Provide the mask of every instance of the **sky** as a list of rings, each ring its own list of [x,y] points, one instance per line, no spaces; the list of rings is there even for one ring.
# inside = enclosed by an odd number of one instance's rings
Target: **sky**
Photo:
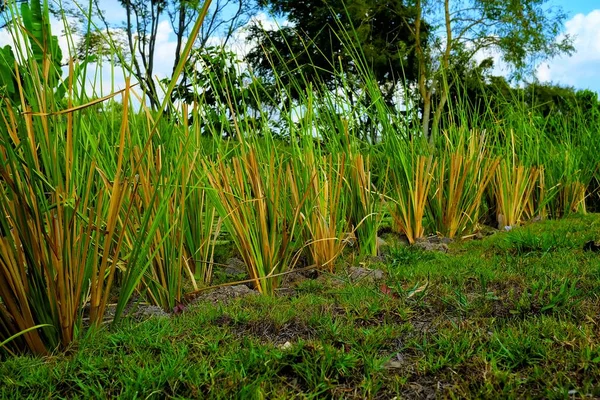
[[[537,78],[543,82],[551,82],[563,85],[572,86],[578,89],[589,89],[600,93],[600,0],[552,0],[551,3],[562,8],[569,15],[565,24],[565,33],[574,36],[575,53],[571,56],[562,56],[542,63],[536,70]]]
[[[549,0],[547,5],[560,7],[568,15],[564,27],[564,33],[574,37],[575,53],[570,56],[562,56],[549,60],[543,61],[536,69],[536,78],[542,82],[550,82],[562,85],[572,86],[578,89],[590,89],[600,94],[600,0]],[[175,46],[175,37],[167,21],[162,21],[158,30],[155,73],[160,78],[168,76],[172,70],[172,57]],[[105,67],[102,71],[104,81],[102,85],[104,94],[124,86],[124,79],[120,76],[111,78],[112,72],[110,68]],[[113,23],[123,19],[122,9],[118,4],[118,0],[102,0],[101,4],[106,11],[108,19]],[[233,49],[239,53],[244,53],[248,48],[243,32],[239,38]],[[0,32],[0,46],[10,43],[10,38],[4,30]],[[261,14],[257,17],[268,25],[273,23],[266,14]],[[56,20],[53,24],[53,32],[60,32],[61,23]],[[66,47],[66,41],[63,37],[59,41]]]

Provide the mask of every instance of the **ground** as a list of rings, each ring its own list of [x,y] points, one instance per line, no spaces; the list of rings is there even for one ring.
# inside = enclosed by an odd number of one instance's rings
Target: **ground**
[[[323,274],[317,278],[295,279],[292,286],[274,297],[237,295],[233,298],[199,301],[176,316],[150,318],[140,323],[132,319],[118,327],[88,334],[70,350],[43,359],[26,356],[4,359],[0,364],[0,397],[5,398],[266,398],[270,399],[309,398],[567,398],[600,397],[600,252],[583,250],[587,242],[600,239],[600,215],[594,214],[536,223],[476,240],[449,243],[447,253],[399,245],[390,249],[387,257],[368,260],[345,260],[359,267],[383,270],[384,279],[352,279],[344,270],[335,275]]]

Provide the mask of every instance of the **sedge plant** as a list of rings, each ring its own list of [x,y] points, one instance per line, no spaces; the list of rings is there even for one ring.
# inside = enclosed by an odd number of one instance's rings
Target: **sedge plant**
[[[343,191],[347,189],[344,183],[345,171],[345,154],[316,155],[312,147],[305,145],[303,154],[292,158],[287,170],[288,180],[291,190],[291,201],[297,207],[302,207],[298,222],[301,224],[305,244],[308,248],[312,264],[319,268],[333,272],[335,267],[335,261],[341,254],[348,241],[346,239],[349,233]]]
[[[486,189],[494,176],[495,171],[499,163],[499,159],[492,157],[488,151],[485,133],[475,131],[465,132],[461,129],[454,135],[449,132],[445,134],[446,144],[440,149],[437,166],[434,170],[434,179],[428,203],[430,218],[436,231],[446,237],[453,238],[457,235],[469,234],[479,221],[483,197]],[[457,137],[456,141],[451,139]]]
[[[255,148],[248,148],[246,142],[242,142],[240,153],[229,161],[220,156],[214,164],[204,163],[210,188],[209,195],[245,264],[251,280],[258,291],[271,296],[279,285],[283,273],[292,267],[293,259],[300,235],[299,217],[301,204],[292,205],[286,177],[287,166],[283,158],[270,151],[261,152]]]

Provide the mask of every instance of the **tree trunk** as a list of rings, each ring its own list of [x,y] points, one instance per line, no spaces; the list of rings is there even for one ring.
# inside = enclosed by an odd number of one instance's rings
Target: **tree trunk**
[[[430,121],[431,109],[431,97],[428,93],[427,95],[423,96],[423,100],[424,104],[423,103],[422,124],[422,132],[424,137],[432,139],[431,138],[429,134]]]
[[[440,100],[437,105],[435,110],[433,119],[432,124],[432,137],[437,135],[439,131],[439,126],[441,119],[443,111],[447,102],[448,94],[448,90],[447,88],[443,90]]]

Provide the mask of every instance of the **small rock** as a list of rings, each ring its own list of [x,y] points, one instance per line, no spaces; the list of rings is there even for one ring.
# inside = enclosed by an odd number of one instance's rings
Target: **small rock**
[[[379,256],[383,256],[389,254],[389,249],[390,247],[388,243],[382,238],[378,236],[376,241],[377,243],[377,248],[378,254]]]
[[[247,269],[245,263],[241,260],[237,258],[231,258],[226,261],[227,266],[223,268],[223,273],[227,274],[228,275],[240,275],[247,274]]]
[[[364,261],[365,261],[366,265],[378,263],[382,263],[386,261],[387,257],[384,255],[379,255],[375,256],[367,256]]]
[[[388,360],[383,366],[383,368],[388,369],[399,369],[403,367],[404,363],[403,362],[392,360]]]
[[[350,280],[355,281],[366,279],[376,281],[384,279],[384,272],[378,269],[373,269],[373,270],[365,268],[359,267],[349,267],[349,276]]]
[[[439,239],[439,243],[445,244],[449,244],[453,242],[454,240],[451,238],[446,237],[442,237],[440,238]]]
[[[256,291],[251,289],[245,285],[236,285],[234,286],[225,286],[217,288],[207,293],[201,295],[195,299],[190,302],[190,305],[196,304],[204,301],[208,301],[214,303],[226,302],[230,300],[235,298],[256,295],[260,294]]]
[[[161,308],[157,306],[151,305],[141,305],[129,316],[136,321],[140,321],[156,317],[169,317],[170,315]]]
[[[425,251],[437,251],[445,253],[447,253],[449,249],[447,244],[445,243],[434,243],[427,241],[418,241],[413,245],[416,247],[421,249]]]
[[[287,350],[291,348],[292,348],[293,345],[288,341],[286,341],[286,342],[278,347],[282,350]]]
[[[403,355],[400,353],[398,353],[385,363],[383,364],[383,368],[388,369],[398,369],[403,368],[405,364],[405,360]]]
[[[295,287],[300,283],[308,279],[305,275],[298,272],[292,272],[283,276],[282,283],[284,286],[289,287]]]

